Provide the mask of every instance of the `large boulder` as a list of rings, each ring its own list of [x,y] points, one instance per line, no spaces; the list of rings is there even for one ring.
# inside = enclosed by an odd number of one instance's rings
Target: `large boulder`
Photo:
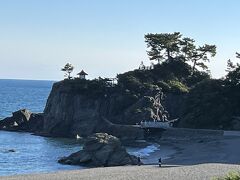
[[[33,113],[26,109],[22,109],[18,111],[12,113],[12,117],[8,117],[0,121],[0,129],[5,130],[19,131],[23,131],[32,132],[41,131],[43,127],[43,115],[41,114]]]
[[[87,166],[100,167],[104,166],[105,167],[112,166],[133,165],[137,165],[138,163],[137,157],[131,155],[126,152],[126,150],[121,144],[120,140],[116,137],[109,135],[105,133],[97,133],[93,135],[88,137],[85,142],[82,150],[72,154],[70,156],[61,158],[58,162],[63,164],[76,165],[83,165]]]

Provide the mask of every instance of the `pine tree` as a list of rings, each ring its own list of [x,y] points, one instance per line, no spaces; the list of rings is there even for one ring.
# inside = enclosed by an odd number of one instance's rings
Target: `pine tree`
[[[67,77],[69,79],[73,78],[71,76],[71,74],[74,68],[72,64],[68,63],[60,70],[65,72],[65,77]]]
[[[147,52],[149,56],[150,60],[156,60],[160,63],[162,61],[171,60],[175,58],[179,52],[180,50],[180,39],[182,35],[178,32],[175,32],[173,33],[152,34],[149,34],[145,35],[145,42],[147,43],[147,47],[150,49]]]

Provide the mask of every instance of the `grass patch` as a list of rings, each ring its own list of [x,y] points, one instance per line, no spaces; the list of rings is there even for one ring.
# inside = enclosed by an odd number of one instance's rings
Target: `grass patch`
[[[240,172],[229,172],[226,176],[215,178],[212,179],[214,180],[240,180]]]

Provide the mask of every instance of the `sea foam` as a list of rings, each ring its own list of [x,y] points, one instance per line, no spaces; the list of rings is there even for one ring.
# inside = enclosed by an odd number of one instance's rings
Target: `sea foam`
[[[151,144],[153,145],[150,145],[144,148],[127,148],[128,152],[133,155],[142,157],[146,157],[150,155],[152,153],[158,150],[160,150],[160,145],[156,144]]]

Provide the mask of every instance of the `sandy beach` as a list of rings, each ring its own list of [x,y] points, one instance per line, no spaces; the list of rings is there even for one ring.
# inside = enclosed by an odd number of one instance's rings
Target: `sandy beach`
[[[165,147],[173,149],[172,154],[169,154],[169,159],[163,159],[163,167],[159,168],[157,165],[157,160],[161,154],[161,149],[152,153],[145,162],[147,162],[152,165],[134,166],[126,166],[102,168],[96,168],[79,170],[69,171],[61,171],[53,173],[43,174],[22,175],[16,176],[0,177],[0,179],[9,180],[33,180],[48,179],[55,180],[90,179],[106,179],[110,180],[127,179],[150,179],[154,180],[161,179],[165,179],[172,180],[176,179],[189,180],[197,179],[202,180],[225,175],[230,171],[240,171],[240,158],[239,154],[240,142],[240,136],[229,134],[225,136],[221,135],[207,136],[192,136],[191,138],[177,137],[170,137],[160,139],[159,143],[163,150]]]
[[[118,167],[100,168],[96,168],[83,170],[67,171],[63,171],[55,173],[47,174],[26,175],[7,177],[1,177],[0,179],[9,180],[40,180],[44,179],[49,180],[70,180],[79,179],[90,180],[94,179],[99,180],[136,180],[134,179],[143,180],[157,180],[161,179],[172,180],[180,180],[178,179],[187,180],[199,180],[210,179],[214,177],[225,175],[227,172],[235,170],[235,171],[240,170],[240,165],[220,164],[198,164],[200,165],[186,166],[165,166],[161,168],[152,165],[144,166],[128,166]]]

